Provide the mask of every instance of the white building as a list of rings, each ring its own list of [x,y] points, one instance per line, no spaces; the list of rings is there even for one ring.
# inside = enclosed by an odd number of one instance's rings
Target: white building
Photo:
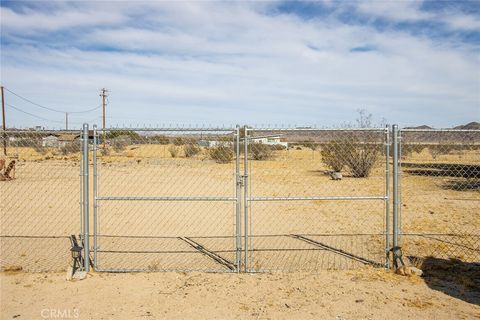
[[[288,142],[282,141],[281,135],[267,135],[265,136],[258,136],[250,137],[249,142],[252,143],[259,143],[269,145],[281,145],[287,148],[288,148]]]
[[[50,136],[43,137],[42,140],[42,147],[58,147],[58,137],[54,135],[48,135]]]

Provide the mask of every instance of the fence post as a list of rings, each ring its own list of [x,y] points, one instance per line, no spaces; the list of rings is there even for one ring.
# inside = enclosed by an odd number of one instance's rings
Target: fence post
[[[386,252],[385,268],[390,268],[390,259],[389,261],[390,253],[389,255],[390,247],[390,136],[391,132],[388,125],[386,125],[385,132],[385,164],[386,168],[385,175],[385,254]]]
[[[83,175],[83,200],[84,209],[83,207],[84,217],[84,223],[83,221],[84,229],[84,268],[86,272],[90,272],[89,257],[89,153],[89,135],[88,124],[84,123],[83,126]]]
[[[236,245],[236,264],[237,272],[240,272],[241,264],[241,252],[242,248],[241,239],[241,200],[242,178],[240,174],[240,126],[237,124],[235,134],[235,143],[236,165],[235,177],[236,185]]]
[[[93,237],[94,243],[93,247],[94,249],[94,269],[98,268],[97,267],[97,235],[98,231],[97,226],[98,222],[97,215],[97,210],[98,206],[97,199],[97,145],[98,141],[97,134],[98,134],[96,125],[93,125],[93,221],[93,227],[94,239]]]
[[[248,224],[248,204],[249,206],[248,197],[248,127],[244,125],[244,184],[244,240],[244,268],[245,272],[248,272],[248,235],[249,231]]]
[[[397,259],[402,257],[397,255],[399,255],[398,238],[398,203],[399,205],[398,181],[399,171],[398,173],[399,154],[398,131],[398,125],[392,125],[393,145],[393,246],[392,250],[393,256],[393,267],[398,268]]]

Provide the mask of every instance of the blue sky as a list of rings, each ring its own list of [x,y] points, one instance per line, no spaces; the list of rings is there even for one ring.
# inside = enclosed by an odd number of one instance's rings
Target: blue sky
[[[260,124],[334,126],[354,121],[357,109],[366,109],[379,122],[383,119],[403,126],[425,124],[444,127],[480,120],[480,1],[355,1],[265,2],[147,1],[1,1],[1,82],[5,87],[42,105],[72,112],[96,107],[100,104],[99,89],[105,87],[110,90],[107,124],[112,125],[203,125]],[[19,126],[45,125],[54,129],[62,126],[64,115],[39,108],[6,92],[8,105],[52,121],[41,120],[7,106],[7,124]],[[70,115],[70,123],[77,126],[82,122],[101,123],[100,111]]]

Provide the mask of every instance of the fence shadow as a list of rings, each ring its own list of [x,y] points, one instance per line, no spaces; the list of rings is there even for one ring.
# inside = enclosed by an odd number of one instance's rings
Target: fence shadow
[[[448,190],[464,191],[473,190],[480,190],[480,166],[476,165],[460,164],[430,163],[404,163],[401,165],[406,169],[403,171],[411,175],[429,176],[436,177],[449,177],[453,179],[445,180],[441,187]]]
[[[424,272],[424,279],[429,288],[439,291],[456,298],[472,304],[480,305],[480,263],[464,262],[458,259],[445,259],[430,257],[422,258],[420,267]],[[410,257],[412,259],[416,257]]]

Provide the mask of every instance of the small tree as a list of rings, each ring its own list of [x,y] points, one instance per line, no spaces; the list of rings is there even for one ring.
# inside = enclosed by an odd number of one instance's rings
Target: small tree
[[[208,149],[208,154],[212,160],[216,161],[218,163],[227,163],[232,161],[234,156],[233,151],[231,147],[224,144],[219,145]]]

